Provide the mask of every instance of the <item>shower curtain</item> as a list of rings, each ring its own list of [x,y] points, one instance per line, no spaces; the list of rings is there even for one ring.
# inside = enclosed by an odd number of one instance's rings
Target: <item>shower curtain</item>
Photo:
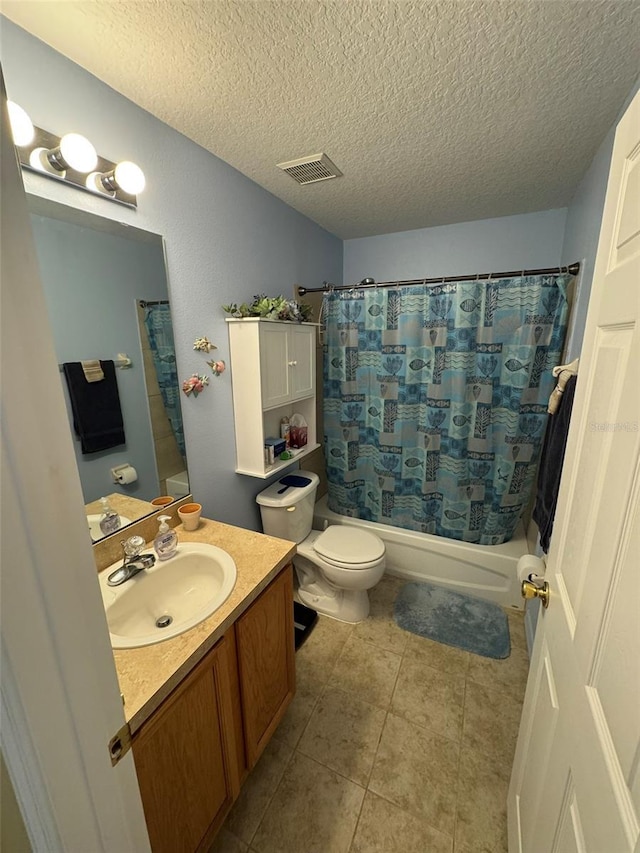
[[[566,330],[568,273],[492,280],[332,291],[325,296],[324,424],[330,509],[341,514],[474,543],[493,545],[509,541],[529,500],[547,419],[547,403],[554,384],[550,369],[559,363]]]
[[[186,452],[183,425],[179,397],[179,388],[175,355],[175,350],[170,309],[168,304],[146,305],[144,320],[162,398],[181,455],[186,459]]]

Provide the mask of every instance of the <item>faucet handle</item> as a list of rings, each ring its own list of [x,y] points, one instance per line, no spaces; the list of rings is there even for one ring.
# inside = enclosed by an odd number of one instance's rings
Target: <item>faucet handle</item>
[[[145,542],[144,538],[138,535],[135,535],[122,542],[124,554],[128,557],[137,557],[145,546]]]

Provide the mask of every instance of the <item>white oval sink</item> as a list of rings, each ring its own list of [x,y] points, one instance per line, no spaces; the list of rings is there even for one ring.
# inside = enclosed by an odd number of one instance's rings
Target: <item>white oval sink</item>
[[[87,519],[92,540],[96,541],[103,538],[106,535],[101,531],[99,523],[104,514],[101,513],[95,514],[87,515]],[[120,515],[120,519],[119,530],[132,522],[132,520],[125,516]]]
[[[100,573],[99,579],[113,648],[133,648],[153,644],[177,636],[203,621],[225,602],[235,585],[237,574],[235,562],[229,554],[216,546],[198,543],[181,543],[175,556],[165,561],[157,560],[154,566],[141,572],[128,581],[116,587],[107,586],[107,577],[122,564],[121,560]]]

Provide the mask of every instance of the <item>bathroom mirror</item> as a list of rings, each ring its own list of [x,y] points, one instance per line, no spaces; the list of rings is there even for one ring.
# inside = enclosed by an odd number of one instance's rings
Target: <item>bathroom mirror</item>
[[[65,397],[83,491],[88,524],[93,542],[104,536],[99,527],[102,497],[107,497],[113,510],[121,516],[123,526],[159,509],[150,502],[166,495],[177,500],[189,492],[182,420],[162,237],[33,195],[28,195],[32,230],[60,368],[60,380]],[[115,362],[115,379],[124,428],[124,442],[105,450],[84,454],[73,424],[68,385],[62,370],[62,364],[96,359]],[[127,467],[124,485],[114,481],[113,468],[125,465],[135,469],[135,474]],[[89,414],[97,430],[94,410]]]

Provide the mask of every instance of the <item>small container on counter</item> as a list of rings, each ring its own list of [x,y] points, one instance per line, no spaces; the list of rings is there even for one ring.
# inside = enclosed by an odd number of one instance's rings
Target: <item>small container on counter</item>
[[[193,531],[197,529],[199,525],[202,510],[202,506],[198,503],[192,502],[194,503],[187,503],[178,508],[178,515],[182,522],[185,531]]]

